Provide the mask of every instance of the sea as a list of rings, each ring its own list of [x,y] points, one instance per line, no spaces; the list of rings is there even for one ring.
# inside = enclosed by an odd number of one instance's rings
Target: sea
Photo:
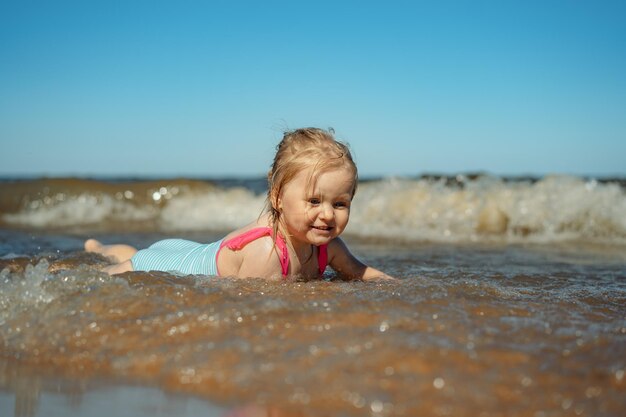
[[[466,174],[364,179],[359,184],[344,240],[357,257],[399,280],[363,282],[346,281],[329,270],[321,280],[292,279],[277,281],[175,275],[162,272],[131,272],[111,277],[101,271],[111,260],[82,250],[85,238],[144,247],[167,236],[210,242],[259,217],[265,205],[264,179],[146,178],[5,178],[0,180],[0,416],[228,416],[232,417],[415,416],[491,417],[626,416],[626,179],[554,175],[510,178],[484,174]]]

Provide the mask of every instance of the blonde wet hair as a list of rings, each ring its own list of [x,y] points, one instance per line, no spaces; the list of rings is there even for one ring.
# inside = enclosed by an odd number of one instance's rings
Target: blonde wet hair
[[[358,171],[347,144],[336,140],[332,129],[327,130],[316,128],[303,128],[285,132],[283,138],[276,148],[276,154],[268,174],[268,192],[266,206],[271,218],[274,238],[276,238],[280,221],[281,212],[276,205],[283,189],[299,172],[312,167],[313,171],[309,180],[311,183],[321,173],[331,170],[345,168],[353,172],[353,188],[351,198],[355,195],[358,179]]]

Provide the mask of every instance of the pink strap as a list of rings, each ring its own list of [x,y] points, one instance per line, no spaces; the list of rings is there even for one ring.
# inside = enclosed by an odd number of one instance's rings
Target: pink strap
[[[239,250],[249,243],[259,238],[266,236],[273,236],[273,231],[268,227],[259,227],[247,231],[230,239],[222,244],[222,246],[226,246],[232,250]],[[280,252],[279,260],[281,264],[282,273],[283,277],[288,275],[289,265],[289,255],[286,243],[282,237],[279,234],[276,240],[276,245]]]
[[[240,250],[249,243],[259,238],[266,236],[272,236],[273,232],[271,228],[267,227],[259,227],[247,231],[222,243],[221,247],[226,246],[232,250]],[[276,240],[276,245],[280,252],[279,260],[281,264],[282,274],[285,278],[288,274],[289,268],[289,255],[286,243],[282,236],[279,234]],[[327,266],[328,261],[327,244],[318,247],[318,270],[322,276]]]
[[[325,244],[318,247],[318,263],[320,275],[323,275],[327,265],[328,261],[328,255],[327,250],[328,246],[329,245]]]

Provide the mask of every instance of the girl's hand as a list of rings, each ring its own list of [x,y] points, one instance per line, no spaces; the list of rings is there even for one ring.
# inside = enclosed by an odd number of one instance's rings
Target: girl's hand
[[[398,281],[398,279],[389,275],[388,275],[383,272],[371,267],[367,267],[367,268],[364,274],[361,279],[365,281],[376,280],[389,280]]]

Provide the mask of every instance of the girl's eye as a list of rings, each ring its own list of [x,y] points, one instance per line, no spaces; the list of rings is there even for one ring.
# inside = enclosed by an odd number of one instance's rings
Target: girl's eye
[[[348,206],[349,205],[345,202],[337,202],[333,205],[338,208],[343,208]]]
[[[309,201],[309,203],[313,205],[317,205],[321,203],[320,199],[316,198],[310,198]]]

